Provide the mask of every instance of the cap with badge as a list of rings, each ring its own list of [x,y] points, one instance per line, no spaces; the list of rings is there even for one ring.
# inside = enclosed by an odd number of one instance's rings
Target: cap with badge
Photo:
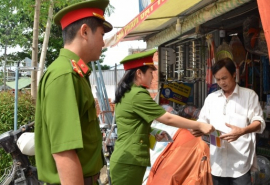
[[[145,52],[143,52],[134,54],[130,55],[129,55],[123,59],[120,63],[123,64],[124,68],[124,70],[127,70],[136,68],[147,65],[152,67],[155,71],[156,69],[154,65],[153,58],[154,53],[158,50],[157,49],[153,49]]]
[[[62,26],[62,30],[72,23],[78,20],[88,17],[95,17],[104,21],[103,23],[104,31],[105,33],[111,31],[113,27],[110,23],[105,20],[104,16],[104,12],[109,2],[108,0],[87,0],[89,1],[85,1],[71,5],[62,9],[54,16],[54,20],[55,24],[60,25]]]

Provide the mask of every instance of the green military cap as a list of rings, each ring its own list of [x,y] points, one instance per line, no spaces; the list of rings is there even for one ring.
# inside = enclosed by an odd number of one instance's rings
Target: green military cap
[[[110,23],[106,21],[104,17],[104,13],[106,8],[109,3],[109,0],[87,0],[89,1],[85,1],[71,5],[61,10],[54,16],[54,20],[55,24],[60,25],[62,26],[62,30],[70,24],[78,20],[88,17],[95,17],[99,19],[103,20],[104,31],[107,32],[111,31],[113,27]]]
[[[134,54],[126,56],[120,63],[123,64],[125,70],[127,70],[140,67],[146,65],[148,65],[156,69],[154,66],[153,57],[154,53],[158,50],[157,49],[154,49],[144,52]]]

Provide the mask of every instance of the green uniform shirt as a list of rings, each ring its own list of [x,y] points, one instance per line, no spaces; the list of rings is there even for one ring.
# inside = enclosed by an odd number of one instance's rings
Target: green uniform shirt
[[[111,161],[118,163],[130,164],[142,166],[150,166],[149,139],[150,129],[151,124],[154,119],[158,118],[167,112],[153,100],[150,96],[148,91],[142,87],[140,87],[133,85],[130,91],[124,94],[122,98],[120,103],[116,104],[115,112],[117,127],[117,131],[118,137],[116,142],[114,151],[111,157]]]
[[[46,72],[43,76],[39,84],[36,108],[35,123],[35,147],[36,163],[38,171],[38,178],[45,182],[53,184],[60,184],[60,181],[55,162],[53,158],[52,154],[68,150],[76,150],[78,156],[82,166],[84,177],[91,176],[98,173],[103,166],[102,143],[102,138],[98,122],[96,115],[95,102],[91,91],[91,87],[88,79],[88,75],[82,77],[74,71],[70,62],[71,59],[78,61],[79,57],[72,52],[66,49],[61,49],[59,57],[51,64]]]

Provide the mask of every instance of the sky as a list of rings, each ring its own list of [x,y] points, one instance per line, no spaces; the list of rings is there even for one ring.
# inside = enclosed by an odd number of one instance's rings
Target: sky
[[[139,0],[110,0],[110,4],[115,7],[114,13],[109,17],[105,17],[106,20],[112,24],[114,28],[111,32],[105,34],[104,39],[105,39],[112,36],[116,33],[122,28],[118,27],[123,27],[129,23],[133,18],[139,14]],[[114,66],[116,62],[118,65],[120,61],[128,55],[128,49],[131,48],[135,49],[142,48],[146,48],[146,42],[140,41],[124,41],[126,42],[121,42],[117,45],[111,48],[108,48],[107,52],[105,54],[105,58],[103,64],[105,64],[109,66]]]

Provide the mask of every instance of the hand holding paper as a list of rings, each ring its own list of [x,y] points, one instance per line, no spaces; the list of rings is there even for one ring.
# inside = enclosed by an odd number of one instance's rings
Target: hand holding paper
[[[215,131],[211,133],[208,137],[206,135],[202,136],[202,139],[208,143],[217,147],[222,148],[224,144],[224,141],[221,140],[220,137],[223,133],[221,131],[217,130],[215,130]]]
[[[200,137],[204,135],[204,133],[198,130],[188,129],[191,133],[192,135],[196,137]]]
[[[205,134],[209,134],[215,130],[214,126],[210,124],[206,123],[200,122],[200,131],[204,133]]]

